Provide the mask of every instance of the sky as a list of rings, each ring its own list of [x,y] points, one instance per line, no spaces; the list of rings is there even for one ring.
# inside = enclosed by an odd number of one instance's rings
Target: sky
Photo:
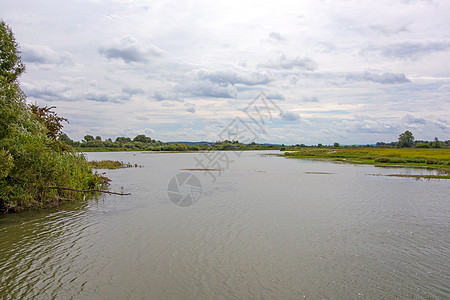
[[[0,16],[14,31],[27,71],[21,78],[21,85],[27,96],[27,101],[42,106],[55,106],[57,114],[70,120],[63,130],[74,140],[81,140],[86,134],[108,138],[144,134],[161,141],[218,141],[238,119],[244,125],[238,130],[254,132],[254,141],[285,144],[371,144],[381,141],[396,141],[400,133],[409,130],[420,140],[450,140],[450,1],[427,0],[333,1],[320,0],[306,1],[210,1],[66,0],[0,0]],[[259,95],[265,99],[267,111],[255,119],[248,114],[248,108]],[[264,107],[261,103],[255,107],[261,111]]]

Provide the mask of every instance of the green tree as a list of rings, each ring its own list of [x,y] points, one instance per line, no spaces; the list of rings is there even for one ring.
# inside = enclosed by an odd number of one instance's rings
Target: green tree
[[[339,148],[340,146],[341,145],[337,142],[335,142],[334,145],[335,148]]]
[[[68,121],[66,118],[60,117],[54,112],[51,110],[57,108],[54,106],[50,107],[44,106],[45,107],[40,107],[35,104],[29,105],[32,113],[32,118],[37,120],[43,124],[44,124],[47,130],[47,135],[51,138],[55,140],[58,138],[62,131],[63,126],[62,123],[64,121],[68,123]]]
[[[397,146],[400,148],[407,147],[413,147],[414,145],[414,138],[413,134],[409,131],[405,131],[405,132],[399,135]]]
[[[117,137],[115,141],[116,142],[123,143],[127,143],[131,142],[131,138],[127,137]]]
[[[144,135],[139,135],[137,136],[133,139],[133,143],[134,142],[151,143],[152,141],[152,139],[151,138]]]
[[[87,142],[95,140],[93,139],[95,138],[91,135],[85,135],[84,138],[84,142]]]
[[[435,137],[433,144],[432,142],[432,147],[435,148],[442,148],[443,146],[443,142],[439,141],[437,137]]]
[[[61,198],[69,198],[74,199],[83,197],[80,193],[76,193],[47,188],[54,186],[66,187],[78,189],[87,189],[96,187],[100,182],[99,177],[93,173],[84,157],[64,150],[56,139],[62,127],[61,122],[65,119],[59,117],[48,108],[41,109],[36,107],[37,114],[25,103],[25,95],[19,86],[18,77],[25,69],[21,60],[17,44],[11,29],[4,22],[0,20],[0,210],[19,210],[31,207],[44,207],[56,205]],[[47,126],[50,124],[56,127]]]

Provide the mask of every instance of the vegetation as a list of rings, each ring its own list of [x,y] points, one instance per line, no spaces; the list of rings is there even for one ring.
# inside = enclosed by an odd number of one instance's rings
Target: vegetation
[[[405,131],[404,133],[400,134],[398,140],[398,144],[397,144],[399,148],[409,147],[413,147],[414,145],[414,138],[413,134],[409,131]]]
[[[98,152],[121,151],[169,151],[173,152],[188,151],[196,151],[229,150],[233,151],[250,150],[278,150],[284,146],[252,143],[248,144],[244,144],[237,141],[218,141],[214,143],[209,143],[205,142],[201,143],[175,143],[158,141],[144,135],[138,135],[132,139],[128,137],[117,137],[113,143],[112,139],[103,140],[99,135],[95,138],[91,135],[86,135],[81,142],[72,140],[63,132],[59,137],[59,141],[70,147],[73,147],[73,150],[79,152]]]
[[[122,162],[122,161],[103,160],[101,161],[89,161],[89,164],[92,168],[97,169],[112,169],[127,168],[134,167],[131,164]],[[137,165],[133,165],[136,167],[137,167]]]
[[[20,53],[12,31],[5,22],[0,21],[0,210],[7,211],[17,211],[27,208],[38,208],[54,206],[62,199],[80,199],[82,195],[73,191],[49,188],[55,186],[79,189],[94,189],[104,181],[101,176],[94,174],[84,157],[69,151],[67,146],[57,140],[62,128],[61,122],[66,120],[52,111],[53,107],[45,107],[41,108],[35,105],[28,106],[25,101],[25,95],[20,88],[18,79],[25,69],[20,57]]]
[[[285,153],[284,156],[296,158],[303,158],[324,159],[342,162],[363,164],[384,165],[397,165],[406,166],[423,167],[442,170],[447,173],[450,173],[450,149],[432,149],[410,148],[386,148],[352,147],[341,147],[339,148],[330,148],[326,149],[320,148],[306,148],[295,152]]]

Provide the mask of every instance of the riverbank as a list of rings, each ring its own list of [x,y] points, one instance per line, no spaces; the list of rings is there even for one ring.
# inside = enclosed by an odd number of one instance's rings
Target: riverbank
[[[287,152],[281,155],[282,156],[293,158],[311,159],[328,160],[341,163],[364,164],[394,167],[392,166],[423,168],[437,170],[445,174],[435,176],[432,178],[450,179],[450,149],[428,149],[406,148],[329,148],[325,149],[321,148],[306,148],[293,152]]]

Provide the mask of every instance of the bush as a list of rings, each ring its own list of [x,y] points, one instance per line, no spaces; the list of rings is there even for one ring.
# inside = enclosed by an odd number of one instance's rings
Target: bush
[[[387,163],[391,162],[391,159],[386,157],[379,157],[375,159],[375,162],[386,163]]]
[[[414,147],[417,148],[431,148],[431,146],[427,143],[420,143],[422,144],[418,144]]]

